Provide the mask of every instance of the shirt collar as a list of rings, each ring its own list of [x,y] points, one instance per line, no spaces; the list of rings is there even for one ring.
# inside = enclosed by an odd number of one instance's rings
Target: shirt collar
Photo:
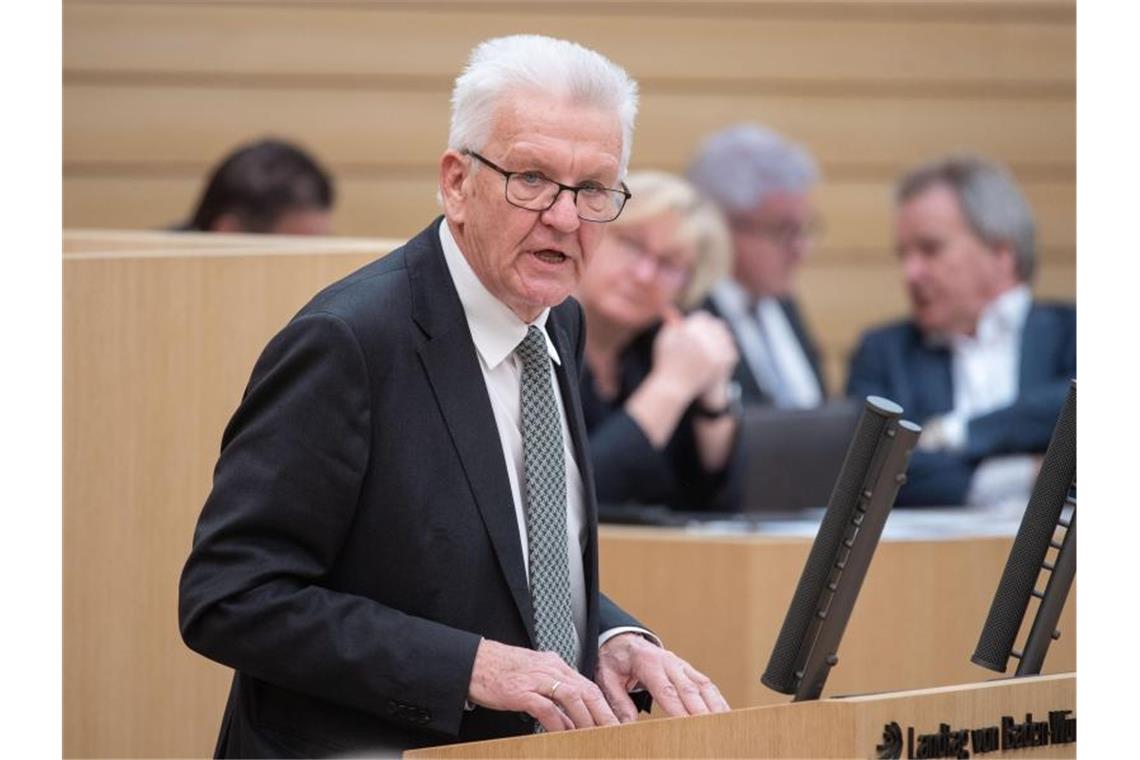
[[[485,366],[490,370],[494,369],[513,352],[526,336],[529,325],[537,326],[542,332],[551,358],[556,364],[561,364],[557,351],[545,329],[550,310],[546,308],[529,324],[521,320],[513,311],[486,289],[475,273],[451,232],[447,218],[439,224],[439,236],[446,264],[462,305],[475,346]]]
[[[1008,290],[992,300],[983,310],[980,316],[973,336],[936,334],[925,336],[926,345],[951,347],[979,343],[988,343],[1005,335],[1015,335],[1022,330],[1029,311],[1032,305],[1032,295],[1030,287],[1023,283]]]
[[[725,277],[713,286],[712,291],[713,299],[725,314],[747,315],[756,311],[760,303],[767,299],[754,300],[740,283],[730,277]]]
[[[992,335],[1017,331],[1021,329],[1031,305],[1031,292],[1027,285],[1021,284],[1003,293],[992,301],[983,312],[979,320],[978,331],[979,338],[984,339]]]

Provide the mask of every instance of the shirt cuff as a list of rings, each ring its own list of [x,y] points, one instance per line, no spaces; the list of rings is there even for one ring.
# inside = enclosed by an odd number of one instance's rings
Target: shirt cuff
[[[960,451],[966,446],[968,429],[966,419],[953,413],[943,415],[929,419],[923,424],[923,430],[917,445],[918,450],[931,451]]]
[[[943,417],[943,434],[948,448],[953,451],[960,451],[964,449],[967,442],[967,432],[968,428],[966,419],[960,415],[950,414]]]
[[[652,643],[659,647],[663,647],[661,640],[653,633],[645,629],[634,626],[622,626],[608,629],[599,635],[598,647],[599,649],[609,640],[620,634],[632,632],[637,633],[641,635]]]
[[[972,478],[966,500],[967,506],[977,506],[1008,509],[1013,515],[1023,512],[1033,488],[1039,468],[1039,462],[1035,456],[1022,454],[994,457],[984,460],[976,469]]]

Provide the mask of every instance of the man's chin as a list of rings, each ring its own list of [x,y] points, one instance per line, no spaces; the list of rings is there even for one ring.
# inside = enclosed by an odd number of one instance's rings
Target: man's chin
[[[572,293],[572,288],[560,287],[531,287],[520,297],[513,298],[508,305],[516,314],[526,322],[530,322],[546,308],[553,308],[563,303]]]
[[[948,330],[944,320],[938,319],[936,315],[924,313],[920,310],[913,312],[912,318],[922,333],[927,334],[943,334]]]

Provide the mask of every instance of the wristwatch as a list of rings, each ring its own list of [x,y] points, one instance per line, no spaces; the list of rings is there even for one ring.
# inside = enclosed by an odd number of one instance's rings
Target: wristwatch
[[[694,414],[698,417],[708,419],[718,419],[728,415],[738,415],[742,412],[741,395],[741,386],[734,380],[730,380],[727,385],[727,400],[722,407],[713,409],[704,405],[701,400],[697,400],[693,405]]]

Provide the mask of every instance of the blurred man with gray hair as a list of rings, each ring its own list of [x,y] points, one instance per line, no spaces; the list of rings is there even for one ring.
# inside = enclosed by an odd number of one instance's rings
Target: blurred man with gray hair
[[[733,235],[734,261],[732,277],[721,281],[713,289],[705,308],[724,318],[733,331],[741,357],[736,374],[744,402],[803,409],[820,404],[826,395],[817,349],[794,297],[795,274],[808,254],[819,226],[809,193],[820,177],[815,161],[804,148],[761,126],[741,123],[709,136],[700,146],[687,172],[689,180],[720,206],[729,221]]]
[[[945,157],[904,174],[896,187],[896,247],[911,308],[911,318],[865,333],[851,361],[847,391],[849,396],[881,395],[893,399],[925,427],[897,503],[901,505],[972,505],[1024,507],[1039,464],[1037,454],[1044,452],[1076,369],[1076,313],[1072,305],[1034,303],[1030,287],[1035,267],[1035,225],[1031,210],[1007,170],[975,155]]]

